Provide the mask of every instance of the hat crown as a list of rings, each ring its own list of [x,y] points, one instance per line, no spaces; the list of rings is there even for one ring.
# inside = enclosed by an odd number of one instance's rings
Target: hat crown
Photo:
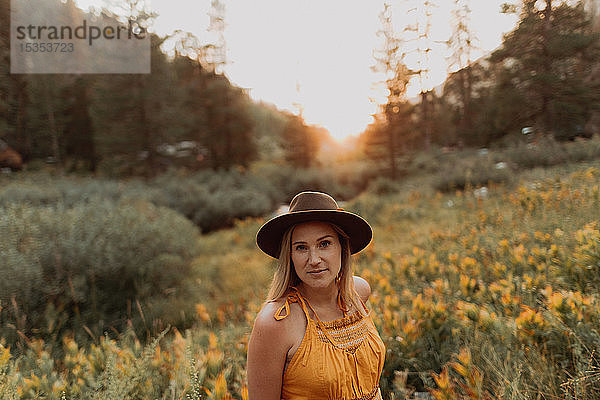
[[[319,192],[302,192],[295,196],[290,203],[289,212],[307,211],[314,210],[336,210],[339,208],[337,202],[332,197],[327,194]]]

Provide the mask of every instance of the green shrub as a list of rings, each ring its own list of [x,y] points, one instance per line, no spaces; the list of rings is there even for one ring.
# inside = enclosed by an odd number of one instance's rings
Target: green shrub
[[[69,208],[77,204],[101,199],[113,201],[118,201],[122,199],[145,199],[157,204],[161,201],[162,197],[160,190],[149,186],[139,180],[119,181],[100,179],[67,177],[51,178],[46,175],[31,175],[22,180],[9,182],[0,189],[0,206],[12,204],[27,204],[35,206],[60,205]]]
[[[54,187],[49,187],[43,186],[29,182],[11,182],[3,187],[0,191],[0,205],[17,204],[46,205],[55,204],[61,200],[62,196],[59,190]]]
[[[174,178],[168,175],[164,175],[151,182],[151,186],[161,191],[164,196],[160,199],[154,199],[157,203],[178,211],[196,224],[204,231],[209,231],[233,225],[234,220],[240,218],[261,216],[272,210],[276,203],[276,195],[273,188],[269,183],[253,175],[234,171],[224,172],[203,171],[187,177]]]
[[[120,181],[104,179],[69,177],[50,177],[42,173],[28,175],[22,180],[5,179],[7,183],[0,187],[0,206],[19,204],[71,208],[81,204],[104,200],[112,202],[142,200],[175,210],[193,222],[204,232],[232,226],[236,219],[262,216],[269,213],[279,204],[289,202],[292,196],[303,190],[315,190],[328,192],[338,199],[351,199],[367,186],[369,179],[363,179],[368,170],[356,172],[353,168],[343,169],[299,169],[271,164],[262,164],[249,173],[236,170],[224,171],[203,170],[192,174],[171,171],[148,181],[133,179]]]
[[[371,181],[368,187],[368,192],[380,195],[398,193],[401,189],[400,185],[396,182],[387,178],[379,177],[372,181]]]
[[[330,168],[311,168],[301,169],[286,165],[282,165],[268,164],[257,167],[252,173],[264,182],[272,186],[276,197],[277,204],[288,203],[295,194],[305,190],[320,191],[328,193],[338,200],[343,199],[349,199],[357,195],[360,190],[365,187],[366,182],[360,179],[361,174],[354,173],[354,175],[348,171],[336,171]]]
[[[511,181],[511,176],[512,172],[506,169],[498,169],[491,163],[487,160],[467,160],[469,161],[458,162],[452,166],[449,165],[445,170],[441,171],[434,183],[435,190],[442,192],[451,192],[455,190],[463,190],[468,187],[472,187],[485,186],[491,183],[507,183]]]
[[[389,196],[380,196],[366,192],[354,199],[344,207],[348,211],[353,212],[358,214],[372,224],[377,223],[381,217],[381,210],[388,205],[390,198]]]
[[[175,212],[141,201],[134,203],[115,203],[107,201],[93,201],[68,209],[61,207],[36,207],[25,205],[11,205],[0,209],[0,259],[4,260],[0,267],[0,303],[1,335],[15,342],[20,332],[26,336],[31,334],[54,335],[65,329],[79,330],[85,326],[95,336],[111,328],[122,331],[130,318],[136,327],[148,326],[155,320],[162,319],[163,323],[183,323],[181,312],[156,314],[147,306],[155,300],[166,303],[186,295],[184,281],[188,278],[191,262],[195,254],[198,231],[190,222]]]
[[[567,163],[571,163],[594,160],[600,157],[600,141],[596,138],[566,143],[560,143],[551,138],[542,137],[536,143],[522,144],[512,147],[500,152],[504,161],[508,161],[512,164],[524,168],[547,167]]]
[[[191,175],[177,175],[173,173],[164,174],[147,183],[134,179],[123,181],[83,178],[58,178],[50,180],[34,175],[23,181],[10,181],[0,189],[0,205],[22,204],[70,208],[80,204],[104,200],[114,202],[125,200],[145,200],[159,206],[163,206],[173,209],[192,221],[205,231],[231,226],[235,219],[263,215],[272,210],[279,197],[269,182],[257,176],[236,171],[225,172],[204,171]]]
[[[541,142],[537,145],[533,145],[529,144],[516,147],[510,150],[509,156],[514,163],[520,167],[523,168],[546,167],[563,163],[567,161],[566,153],[564,151],[564,146],[561,145],[550,139]]]

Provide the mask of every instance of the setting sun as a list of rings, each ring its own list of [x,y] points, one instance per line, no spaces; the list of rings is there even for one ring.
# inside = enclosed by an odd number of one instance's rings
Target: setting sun
[[[333,0],[316,3],[261,0],[250,2],[221,0],[225,7],[225,29],[224,36],[227,50],[224,71],[233,83],[247,90],[252,98],[272,103],[281,109],[301,114],[308,123],[324,127],[337,139],[362,132],[372,120],[371,115],[377,112],[377,105],[386,101],[380,85],[383,76],[372,71],[371,67],[376,63],[372,52],[382,44],[377,32],[380,28],[379,14],[383,8],[383,1],[349,3],[338,0]],[[178,29],[193,33],[203,42],[212,38],[208,28],[210,6],[209,2],[193,3],[183,0],[154,0],[149,6],[158,13],[153,29],[160,35],[167,35]],[[479,56],[496,47],[500,42],[502,33],[511,29],[515,21],[514,16],[499,14],[501,0],[485,1],[472,1],[472,24],[478,38]],[[432,42],[434,46],[430,56],[431,84],[435,86],[442,83],[447,73],[445,41],[450,33],[450,5],[444,4],[433,9],[432,24]],[[408,11],[420,2],[411,0],[392,7],[396,26],[410,24],[413,17]],[[415,97],[421,90],[415,81],[409,89],[408,97]],[[98,0],[77,0],[82,7],[98,4]]]

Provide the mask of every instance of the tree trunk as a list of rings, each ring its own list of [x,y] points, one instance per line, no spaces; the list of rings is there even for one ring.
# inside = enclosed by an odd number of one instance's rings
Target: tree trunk
[[[395,180],[397,177],[396,154],[395,133],[396,124],[390,128],[388,126],[389,131],[388,138],[388,144],[389,148],[388,149],[390,172],[391,180]]]
[[[27,91],[27,81],[20,75],[11,75],[13,86],[16,91],[17,102],[16,105],[15,133],[17,146],[17,150],[23,155],[24,161],[29,159],[31,157],[32,147],[31,135],[26,131],[26,109],[28,100]]]
[[[152,133],[150,129],[148,118],[148,113],[146,109],[147,105],[147,101],[145,94],[143,78],[138,76],[135,82],[138,90],[138,122],[137,120],[138,127],[141,131],[142,147],[143,151],[147,151],[148,156],[145,161],[146,166],[144,169],[144,175],[149,178],[154,175],[156,163],[153,142]]]
[[[49,87],[50,83],[46,80],[44,85],[44,89],[46,108],[47,115],[48,121],[48,126],[49,132],[51,136],[51,146],[54,159],[57,164],[60,164],[61,162],[59,147],[59,143],[58,132],[55,117],[55,111],[53,106],[52,101],[53,96],[51,96]]]
[[[429,150],[431,143],[431,123],[430,125],[431,117],[431,110],[429,96],[430,98],[430,91],[421,91],[422,123],[424,138],[424,142],[425,150]]]
[[[552,59],[549,53],[549,43],[552,32],[552,0],[545,0],[546,6],[542,13],[544,21],[543,22],[543,32],[542,36],[543,40],[542,47],[544,61],[542,65],[544,77],[548,77],[551,72]],[[552,96],[552,87],[542,87],[541,124],[544,130],[544,134],[549,135],[553,133],[551,104]]]

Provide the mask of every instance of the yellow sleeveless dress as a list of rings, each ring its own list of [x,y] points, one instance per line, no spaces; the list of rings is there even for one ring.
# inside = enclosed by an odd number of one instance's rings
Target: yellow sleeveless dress
[[[284,372],[282,388],[282,400],[382,400],[378,384],[383,368],[385,356],[385,346],[378,333],[369,313],[366,317],[358,311],[349,315],[344,312],[344,317],[333,321],[321,321],[309,302],[293,287],[293,292],[287,297],[285,302],[274,316],[278,321],[289,316],[289,304],[296,302],[300,304],[307,320],[307,326],[302,342]],[[308,308],[314,313],[316,321],[310,318]]]

